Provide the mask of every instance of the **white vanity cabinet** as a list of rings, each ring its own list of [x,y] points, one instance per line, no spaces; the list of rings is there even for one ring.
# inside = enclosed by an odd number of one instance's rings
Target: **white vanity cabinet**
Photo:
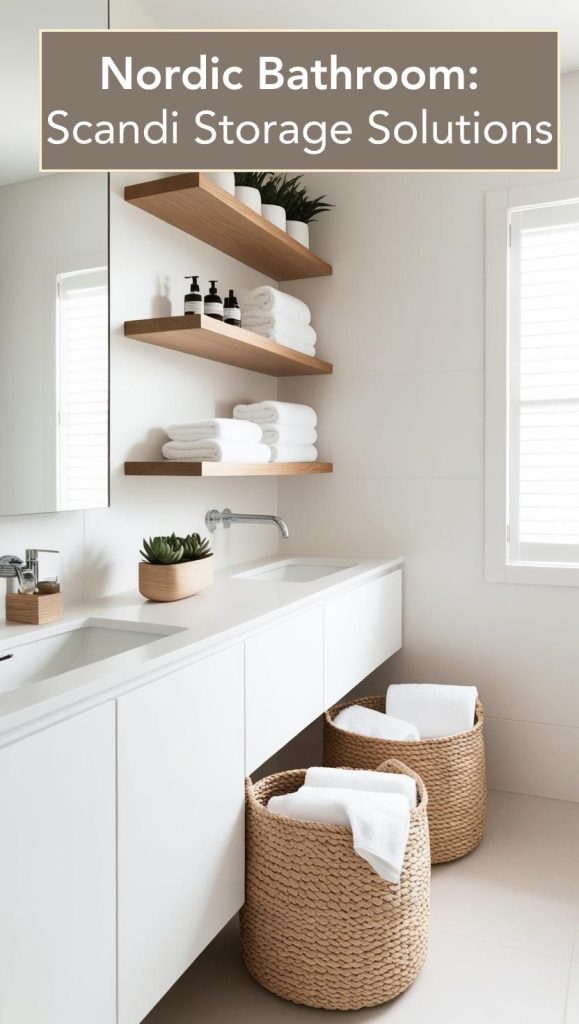
[[[344,593],[327,602],[324,609],[324,704],[327,709],[340,699],[401,647],[402,639],[402,572],[397,570]]]
[[[110,1024],[116,1022],[115,787],[115,707],[112,701],[0,749],[0,1022],[14,1024]]]
[[[118,698],[118,1024],[138,1024],[244,902],[244,678],[243,643],[218,653]]]
[[[246,734],[246,773],[251,773],[323,712],[323,610],[319,607],[293,617],[247,640],[245,646]]]

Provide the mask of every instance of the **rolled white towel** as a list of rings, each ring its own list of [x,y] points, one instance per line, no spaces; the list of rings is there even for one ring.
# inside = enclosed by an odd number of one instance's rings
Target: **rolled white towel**
[[[478,694],[475,686],[427,684],[395,684],[389,686],[386,697],[386,713],[403,717],[414,724],[419,731],[421,738],[435,738],[453,735],[470,730],[474,726],[475,707]]]
[[[318,435],[315,427],[295,427],[283,426],[265,427],[263,430],[262,442],[270,445],[277,444],[297,444],[302,445],[315,444]]]
[[[251,443],[245,444],[232,441],[222,441],[218,439],[206,439],[198,441],[170,441],[165,443],[162,448],[163,457],[170,460],[197,462],[203,461],[241,463],[267,463],[270,459],[270,448],[262,443]]]
[[[418,729],[411,722],[359,705],[353,705],[340,711],[333,721],[334,726],[343,730],[371,737],[393,740],[419,740],[420,736]]]
[[[397,884],[400,878],[409,831],[410,809],[407,797],[396,793],[382,793],[302,786],[297,792],[273,797],[268,801],[268,811],[303,821],[318,822],[348,827],[352,830],[354,852],[362,858],[385,880]]]
[[[271,286],[260,286],[252,290],[240,292],[240,307],[246,306],[265,313],[273,311],[297,322],[307,324],[311,322],[311,312],[306,303],[291,295]]]
[[[259,425],[248,421],[237,420],[232,418],[214,418],[210,419],[171,425],[167,428],[167,433],[170,439],[176,441],[195,441],[209,439],[215,439],[248,443],[256,443],[262,441],[262,430]]]
[[[417,799],[416,782],[408,775],[378,771],[323,767],[312,767],[306,770],[305,785],[320,788],[328,788],[356,790],[387,793],[399,793],[405,796],[408,800],[411,810],[416,809]]]
[[[274,444],[269,446],[271,452],[270,461],[276,463],[305,462],[315,462],[318,458],[318,449],[313,445],[304,445]]]
[[[289,403],[272,400],[268,400],[256,403],[236,405],[233,410],[233,418],[247,420],[263,425],[279,425],[299,427],[317,427],[317,416],[312,407],[295,403]]]
[[[306,354],[311,354],[311,349],[315,349],[317,338],[316,332],[310,324],[301,324],[276,317],[254,317],[241,309],[242,326],[248,330],[260,334],[288,347],[301,351],[306,350]]]

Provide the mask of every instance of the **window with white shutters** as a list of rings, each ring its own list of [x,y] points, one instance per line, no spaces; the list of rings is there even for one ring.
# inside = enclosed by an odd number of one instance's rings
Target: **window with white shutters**
[[[58,462],[58,506],[59,510],[100,507],[108,505],[108,283],[106,266],[57,275],[57,358]]]
[[[570,202],[510,211],[509,320],[509,398],[508,491],[509,561],[519,562],[579,563],[579,202]]]

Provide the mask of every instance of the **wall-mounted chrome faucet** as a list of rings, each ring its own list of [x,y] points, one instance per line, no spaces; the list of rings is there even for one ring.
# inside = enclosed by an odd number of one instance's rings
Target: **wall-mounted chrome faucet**
[[[23,573],[32,574],[32,581],[35,587],[38,582],[39,576],[39,562],[38,557],[39,553],[59,553],[54,549],[50,549],[31,548],[25,550],[25,561],[17,556],[6,555],[0,557],[0,578],[9,578],[16,577],[21,586],[23,584]]]
[[[210,532],[214,532],[218,524],[221,522],[226,529],[230,527],[232,523],[267,523],[275,525],[278,529],[283,539],[289,538],[289,530],[285,521],[276,515],[258,514],[241,514],[233,512],[227,508],[220,512],[216,508],[208,511],[205,521]]]

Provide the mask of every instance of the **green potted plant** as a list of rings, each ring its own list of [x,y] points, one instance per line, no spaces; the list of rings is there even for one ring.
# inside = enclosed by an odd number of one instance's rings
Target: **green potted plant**
[[[235,172],[235,197],[257,213],[261,215],[262,209],[260,189],[265,180],[268,176],[269,172],[262,171],[260,172]]]
[[[174,533],[169,536],[158,536],[143,540],[143,548],[140,553],[143,559],[139,564],[139,590],[142,596],[153,601],[163,602],[179,600],[193,595],[210,586],[213,580],[213,555],[208,540],[195,533],[179,538]]]
[[[325,202],[327,196],[323,195],[314,198],[310,197],[306,186],[301,183],[301,175],[287,180],[283,198],[283,203],[286,213],[286,230],[289,235],[304,246],[309,248],[309,224],[317,220],[319,215],[333,208],[333,204]]]

